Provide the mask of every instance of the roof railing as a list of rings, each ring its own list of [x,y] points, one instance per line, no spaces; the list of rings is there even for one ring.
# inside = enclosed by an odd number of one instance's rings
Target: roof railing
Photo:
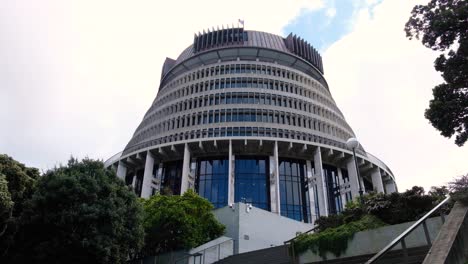
[[[364,264],[369,264],[374,263],[381,258],[399,243],[401,243],[404,259],[404,263],[408,263],[408,253],[405,241],[405,238],[414,230],[421,225],[423,225],[424,232],[427,243],[430,247],[432,244],[430,238],[430,236],[426,222],[427,219],[435,212],[439,209],[446,203],[450,200],[450,196],[448,196],[430,211],[422,217],[402,233],[386,246],[379,252],[366,262]],[[441,214],[442,222],[445,222],[444,214]]]

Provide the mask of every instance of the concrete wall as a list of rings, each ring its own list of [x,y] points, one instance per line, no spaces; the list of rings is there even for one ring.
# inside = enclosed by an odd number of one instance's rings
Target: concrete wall
[[[232,208],[226,207],[215,210],[214,213],[217,219],[226,226],[226,231],[225,236],[230,237],[234,239],[234,248],[235,253],[242,253],[274,246],[283,245],[283,242],[292,238],[299,232],[304,232],[313,228],[313,225],[299,222],[255,207],[248,209],[247,205],[243,203],[236,203]]]
[[[457,202],[452,209],[446,221],[424,261],[423,264],[463,264],[468,262],[468,205],[464,205],[459,202]]]
[[[344,254],[339,257],[341,258],[369,254],[373,254],[378,252],[415,222],[408,222],[402,224],[387,226],[371,230],[364,231],[356,233],[352,239],[348,241],[348,247]],[[427,245],[426,240],[422,224],[404,239],[408,248]],[[435,217],[427,220],[427,224],[431,240],[432,241],[435,239],[441,228],[443,223],[441,217]],[[309,250],[298,256],[300,263],[306,263],[324,260],[323,258]],[[325,255],[327,260],[338,258],[330,252]],[[401,249],[401,245],[399,244],[392,249],[393,250]]]
[[[210,264],[234,254],[234,246],[233,239],[228,237],[223,236],[206,243],[189,251],[189,254],[194,255],[190,257],[188,263]]]
[[[234,243],[234,252],[237,253],[238,251],[239,229],[239,214],[237,213],[239,210],[239,204],[237,203],[232,205],[234,206],[231,208],[228,206],[214,210],[213,213],[218,221],[222,223],[226,227],[224,235],[233,239]]]

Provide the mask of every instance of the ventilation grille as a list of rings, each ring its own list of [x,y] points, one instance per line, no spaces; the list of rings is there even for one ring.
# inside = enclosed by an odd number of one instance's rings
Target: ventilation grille
[[[231,45],[236,44],[243,44],[247,39],[247,34],[242,27],[231,27],[233,28],[221,29],[213,30],[205,32],[205,30],[201,33],[195,34],[194,39],[193,48],[194,46],[194,53],[196,53],[208,49],[219,46]]]
[[[303,39],[296,36],[290,33],[285,40],[286,47],[293,53],[313,64],[322,74],[324,73],[323,68],[322,59],[320,55],[315,48],[312,47],[308,42]]]

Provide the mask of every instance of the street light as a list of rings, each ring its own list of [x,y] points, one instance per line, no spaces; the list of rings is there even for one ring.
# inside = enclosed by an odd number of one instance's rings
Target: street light
[[[363,205],[364,201],[363,200],[363,192],[361,182],[361,178],[358,166],[357,158],[356,155],[355,150],[359,145],[359,141],[355,138],[349,138],[346,143],[347,146],[352,149],[353,153],[353,156],[355,164],[357,175],[358,182],[359,186],[359,192],[361,205]]]

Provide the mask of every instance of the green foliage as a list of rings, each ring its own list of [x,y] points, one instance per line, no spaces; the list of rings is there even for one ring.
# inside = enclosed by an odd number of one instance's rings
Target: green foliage
[[[29,168],[10,157],[4,154],[0,154],[0,174],[4,175],[8,184],[8,189],[11,196],[12,201],[15,203],[14,207],[13,216],[18,216],[21,214],[23,205],[25,201],[31,197],[33,191],[34,185],[35,180],[39,178],[40,175],[38,170],[35,168]]]
[[[19,222],[18,219],[22,212],[25,201],[31,197],[34,190],[34,183],[39,177],[39,171],[34,168],[30,168],[8,156],[4,154],[0,154],[0,175],[4,175],[1,182],[1,196],[2,204],[0,210],[0,262],[2,262],[2,258],[7,254],[9,250],[13,245],[14,241],[14,237],[18,229]],[[5,181],[8,187],[5,190]]]
[[[442,135],[449,138],[456,134],[455,142],[458,146],[462,146],[468,139],[468,36],[467,32],[468,24],[468,1],[458,0],[432,0],[426,5],[417,5],[412,9],[411,16],[405,26],[406,35],[410,38],[416,37],[417,39],[421,38],[423,45],[434,50],[443,51],[450,49],[449,52],[443,53],[435,60],[435,69],[442,73],[445,83],[438,85],[433,88],[433,92],[434,98],[430,101],[429,106],[425,113],[425,117],[429,120],[434,127],[440,131]]]
[[[295,240],[294,244],[295,250],[299,253],[309,249],[323,257],[325,257],[327,250],[337,256],[341,255],[346,250],[349,239],[357,232],[375,228],[389,224],[393,225],[416,220],[432,209],[437,204],[444,199],[447,192],[447,187],[433,187],[427,196],[422,187],[414,186],[413,188],[402,193],[382,194],[371,193],[363,196],[364,203],[362,206],[359,200],[349,202],[343,212],[336,215],[322,216],[315,222],[316,226],[313,234],[302,234]],[[444,213],[449,210],[448,205]],[[466,180],[468,183],[468,176]]]
[[[370,215],[365,215],[359,220],[350,222],[333,228],[329,228],[317,233],[309,234],[301,234],[294,242],[294,246],[296,253],[300,253],[310,249],[312,252],[317,253],[324,258],[327,252],[332,252],[335,256],[339,256],[345,252],[348,245],[348,241],[353,238],[354,234],[361,231],[377,228],[386,225],[381,220],[374,216]]]
[[[13,207],[14,204],[11,198],[11,196],[8,190],[8,184],[6,180],[6,177],[2,174],[0,174],[0,237],[2,237],[5,233],[8,225],[8,221],[9,221],[12,215]]]
[[[468,174],[466,174],[456,179],[452,182],[449,185],[450,192],[451,196],[455,201],[459,201],[464,204],[468,206]]]
[[[225,227],[216,220],[212,212],[213,206],[208,200],[202,198],[190,189],[181,196],[163,195],[156,195],[147,200],[142,200],[145,212],[144,225],[146,235],[143,255],[153,255],[173,250],[192,248],[207,242],[220,236],[224,233]]]
[[[430,210],[437,204],[438,199],[436,196],[426,195],[425,196],[423,187],[414,186],[413,188],[402,193],[382,194],[382,193],[373,195],[368,197],[365,203],[365,208],[368,213],[376,216],[384,222],[388,224],[397,224],[417,220]]]
[[[342,213],[338,214],[334,214],[327,216],[322,216],[317,219],[314,224],[316,225],[314,232],[321,232],[327,229],[331,228],[335,228],[347,223],[360,220],[365,214],[364,210],[359,206],[354,205],[359,203],[350,202]]]
[[[144,235],[142,225],[142,209],[134,193],[120,180],[116,176],[114,172],[105,169],[102,162],[86,159],[80,162],[72,158],[67,166],[57,168],[48,172],[38,180],[36,190],[33,196],[25,205],[21,220],[22,224],[17,239],[15,254],[12,259],[19,263],[125,263],[128,257],[135,253],[141,248]]]

